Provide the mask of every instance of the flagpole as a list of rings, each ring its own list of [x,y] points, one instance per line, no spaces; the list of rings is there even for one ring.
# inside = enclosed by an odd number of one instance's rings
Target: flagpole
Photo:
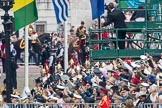
[[[67,27],[67,21],[65,21],[64,24],[64,73],[66,73],[66,71],[68,68],[68,41],[67,43],[68,38]]]
[[[29,85],[29,81],[28,76],[29,78],[29,71],[28,62],[29,58],[28,60],[29,56],[28,45],[29,47],[28,43],[29,45],[28,41],[29,42],[28,38],[29,40],[28,35],[28,26],[26,26],[25,29],[25,66],[24,70],[25,76],[24,75],[25,79],[24,77],[25,83],[24,89],[22,93],[22,97],[27,96],[30,92]]]

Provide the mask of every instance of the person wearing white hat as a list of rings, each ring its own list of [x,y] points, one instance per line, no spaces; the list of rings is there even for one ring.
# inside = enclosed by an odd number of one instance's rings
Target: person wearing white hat
[[[139,99],[139,100],[136,105],[136,108],[148,108],[150,106],[146,104],[145,106],[145,103],[150,103],[148,104],[152,103],[147,97],[146,93],[142,91],[141,90],[138,94],[137,98]]]
[[[149,84],[147,83],[141,83],[140,90],[141,91],[146,93],[147,94],[148,94],[148,90]]]
[[[72,104],[72,108],[84,108],[84,105],[79,103],[83,103],[80,101],[82,100],[82,96],[81,96],[77,94],[73,94],[73,99],[74,103],[77,103],[73,105]]]
[[[11,108],[14,108],[17,107],[15,108],[19,107],[19,103],[18,105],[20,98],[20,97],[16,95],[11,94],[11,103],[13,104],[9,105]]]

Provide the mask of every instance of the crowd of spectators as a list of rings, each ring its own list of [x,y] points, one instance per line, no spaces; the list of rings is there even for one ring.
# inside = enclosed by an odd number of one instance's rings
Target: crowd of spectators
[[[73,103],[77,104],[77,103],[81,104],[88,103],[98,103],[101,99],[100,93],[100,89],[107,89],[107,94],[111,100],[111,103],[115,103],[117,106],[121,106],[121,103],[126,106],[127,101],[131,102],[137,108],[141,108],[146,103],[161,103],[162,99],[162,73],[161,75],[162,67],[162,54],[157,56],[152,56],[147,54],[145,55],[141,55],[139,60],[132,60],[131,58],[121,59],[119,58],[110,62],[97,62],[90,68],[86,68],[83,66],[78,65],[76,66],[70,66],[67,72],[63,72],[61,66],[57,65],[55,73],[55,78],[51,77],[42,72],[41,76],[35,80],[35,87],[31,90],[31,94],[21,98],[15,94],[14,94],[12,98],[17,100],[21,99],[21,102],[28,103],[36,102],[37,103],[48,103],[57,104],[63,107],[65,103]],[[2,90],[2,97],[5,98],[6,93]]]
[[[21,96],[15,92],[11,95],[11,102],[15,104],[22,103],[34,103],[55,104],[62,108],[83,108],[87,105],[84,103],[90,103],[98,105],[102,98],[100,90],[102,89],[106,90],[106,94],[110,99],[112,104],[115,104],[117,108],[123,107],[126,108],[143,108],[146,103],[153,104],[147,107],[156,107],[152,105],[155,103],[160,103],[161,105],[162,99],[162,54],[154,56],[148,54],[140,55],[140,58],[134,59],[129,57],[124,59],[118,58],[114,60],[107,62],[93,62],[90,67],[90,62],[87,55],[85,61],[81,64],[72,57],[69,61],[69,66],[66,72],[63,69],[63,63],[58,62],[54,62],[55,66],[54,73],[48,73],[46,69],[42,68],[40,73],[42,74],[35,80],[35,87],[31,90],[30,94],[26,94],[25,96]],[[62,24],[58,29],[59,34],[52,34],[58,38],[54,38],[53,44],[51,44],[55,46],[58,42],[61,48],[63,48],[63,32],[60,32],[64,29]],[[5,88],[6,86],[6,82],[4,79],[4,85],[1,89],[1,102],[6,102],[6,92]],[[71,39],[75,37],[74,26],[70,30]],[[92,30],[93,29],[97,28],[97,21],[95,21],[92,26]],[[103,16],[100,22],[104,24],[105,20]],[[106,32],[103,36],[103,38],[108,38]],[[67,106],[66,103],[74,103],[71,105]],[[92,104],[91,107],[97,108],[98,107]],[[48,104],[49,108],[53,108],[55,105],[49,106]],[[158,108],[162,107],[160,104]],[[50,53],[53,57],[53,53]],[[80,104],[79,106],[76,104]]]

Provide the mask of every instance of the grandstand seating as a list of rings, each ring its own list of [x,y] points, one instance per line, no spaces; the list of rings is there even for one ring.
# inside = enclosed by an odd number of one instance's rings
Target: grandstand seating
[[[147,13],[145,17],[145,18],[147,17],[148,19],[143,22],[126,22],[127,26],[127,28],[118,29],[104,30],[106,29],[90,30],[90,35],[95,33],[99,35],[100,38],[98,39],[91,38],[91,36],[89,36],[90,53],[91,61],[91,62],[96,61],[106,61],[120,57],[121,58],[129,57],[136,58],[145,53],[149,53],[150,55],[154,55],[158,54],[162,52],[161,45],[162,26],[161,15],[161,10],[156,10],[152,9],[153,2],[158,4],[162,3],[162,0],[149,0],[149,2],[145,3],[145,9]],[[132,48],[127,48],[122,50],[120,49],[111,49],[103,50],[102,48],[102,44],[105,43],[111,43],[115,42],[116,45],[118,42],[119,41],[126,41],[131,43],[137,41],[141,41],[144,45],[144,47],[138,49]],[[102,39],[102,33],[105,32],[116,32],[117,34],[117,30],[126,30],[128,34],[134,35],[138,33],[140,33],[144,35],[144,38],[141,40],[136,39],[136,40],[133,38],[128,38],[124,40],[120,40],[116,38]],[[154,49],[150,48],[150,45],[154,43],[160,46],[159,47]],[[98,50],[93,50],[92,46],[95,44],[98,44],[100,49]],[[154,21],[151,21],[149,17],[150,17],[153,16],[159,18]],[[125,0],[120,0],[119,5],[120,7],[120,2],[122,2]],[[129,8],[125,8],[119,7],[124,10]],[[153,36],[157,35],[156,37],[152,37],[153,34]],[[139,9],[134,9],[137,10]],[[131,10],[133,10],[132,8]],[[155,1],[157,2],[154,2]],[[155,14],[152,14],[153,13]]]

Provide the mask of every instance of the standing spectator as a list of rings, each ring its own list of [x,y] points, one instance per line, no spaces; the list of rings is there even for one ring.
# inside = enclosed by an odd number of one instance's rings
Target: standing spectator
[[[56,52],[57,64],[60,62],[62,68],[64,68],[64,51],[63,44],[60,42],[58,42],[58,50]]]
[[[134,13],[132,15],[131,19],[129,20],[137,22],[141,22],[145,21],[146,16],[145,18],[146,15],[145,13],[146,13],[143,6],[141,5],[139,5],[138,8],[139,10],[134,11]],[[144,37],[145,36],[141,33],[137,33],[137,35],[136,33],[134,39],[139,40],[143,39]],[[135,42],[139,45],[138,46],[140,46],[142,49],[144,45],[145,44],[141,41],[140,41]],[[137,47],[137,48],[138,48],[138,47]]]
[[[51,52],[49,59],[49,66],[50,70],[49,71],[51,75],[54,75],[55,69],[55,64],[56,60],[55,53],[53,52]]]
[[[2,39],[1,52],[2,65],[3,69],[3,73],[5,73],[5,63],[6,55],[5,50],[6,46],[5,43],[5,39]]]
[[[97,108],[110,108],[110,102],[111,104],[110,99],[107,95],[108,91],[105,89],[100,89],[100,94],[102,98],[100,102],[99,103],[99,107]]]
[[[37,32],[35,32],[34,28],[31,24],[30,26],[29,24],[28,33],[29,37],[28,35],[29,41],[29,59],[30,61],[31,57],[33,57],[36,64],[37,65],[39,65],[39,61],[40,62],[38,58],[40,57],[38,57],[37,58],[36,52],[39,52],[38,55],[39,56],[41,55],[39,55],[41,50],[39,49],[41,49],[39,45],[36,43],[40,42],[38,40],[38,36]]]
[[[108,8],[111,12],[109,14],[107,18],[107,21],[102,25],[105,26],[106,26],[112,23],[114,23],[114,28],[126,28],[125,20],[125,16],[121,10],[115,8],[113,3],[109,3]],[[120,39],[125,39],[126,35],[126,31],[124,30],[118,30],[117,35],[119,40]],[[118,44],[119,49],[125,49],[125,41],[119,41]]]
[[[76,32],[76,36],[79,37],[79,44],[78,48],[79,52],[79,61],[81,65],[83,65],[85,61],[84,53],[85,53],[86,40],[87,38],[86,29],[84,21],[81,21],[81,26],[78,27]]]
[[[44,65],[45,61],[48,59],[48,53],[46,49],[46,46],[43,46],[42,51],[42,55],[41,59],[42,57],[41,64],[42,65]]]

